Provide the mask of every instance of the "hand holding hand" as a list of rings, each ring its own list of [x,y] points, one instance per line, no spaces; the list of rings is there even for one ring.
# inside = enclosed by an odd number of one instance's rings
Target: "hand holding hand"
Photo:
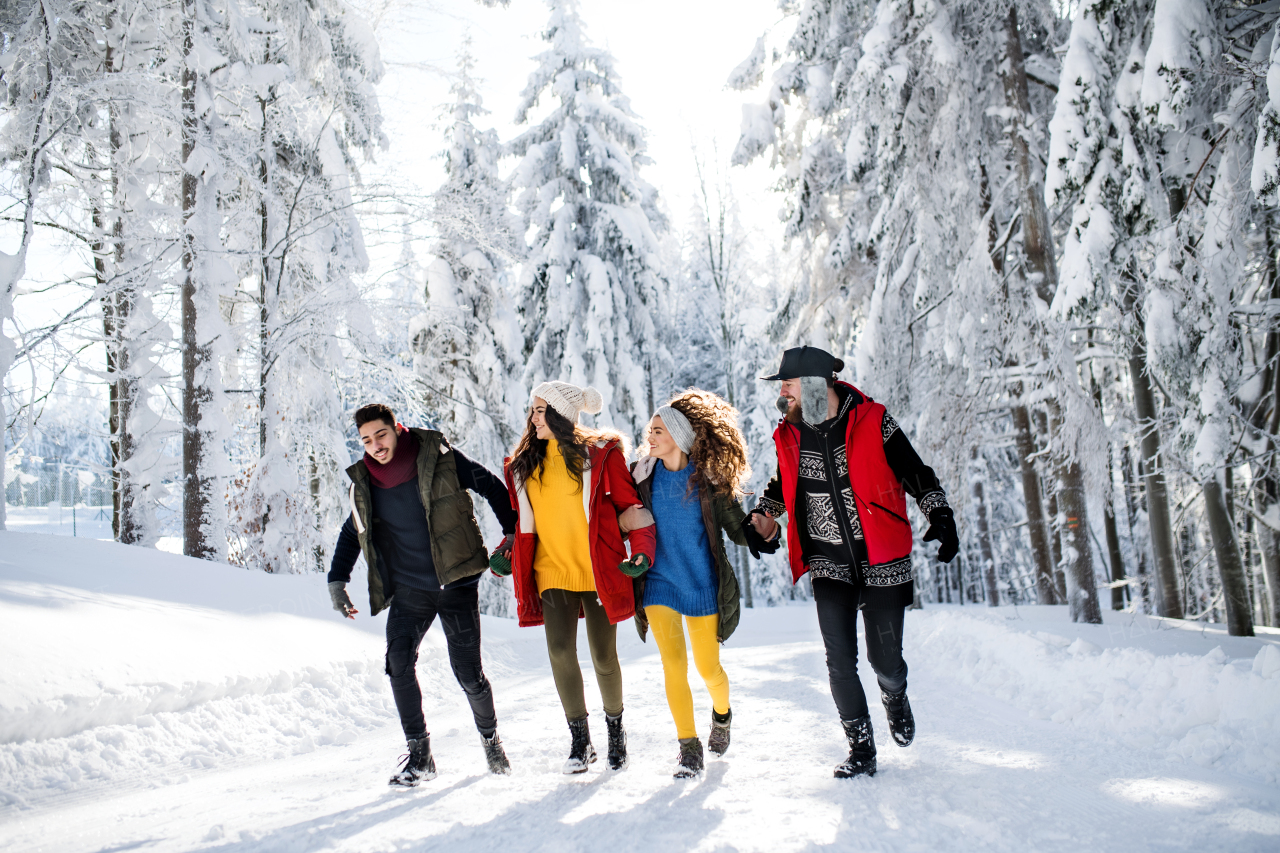
[[[512,573],[512,567],[510,561],[515,539],[514,534],[507,534],[490,556],[489,563],[491,571],[498,577],[506,577]]]
[[[345,589],[345,582],[336,581],[327,583],[334,609],[348,618],[354,619],[354,614],[358,613]]]
[[[618,566],[619,571],[631,578],[637,578],[644,574],[651,566],[649,559],[644,553],[639,553],[634,555],[628,560],[622,561]]]
[[[930,526],[923,537],[924,541],[939,541],[939,547],[937,557],[940,562],[948,563],[957,555],[959,548],[959,541],[952,508],[948,506],[936,507],[929,515]]]
[[[762,511],[756,510],[750,516],[751,524],[765,541],[770,541],[776,538],[780,530],[780,525],[771,517]]]

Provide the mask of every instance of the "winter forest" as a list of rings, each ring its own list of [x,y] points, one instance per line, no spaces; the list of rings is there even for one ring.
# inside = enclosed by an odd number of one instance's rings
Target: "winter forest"
[[[651,179],[651,135],[600,32],[572,0],[549,0],[522,79],[495,79],[461,41],[436,78],[435,123],[410,140],[387,134],[378,22],[387,9],[355,0],[19,0],[4,5],[0,326],[5,498],[0,518],[58,503],[108,515],[115,540],[273,573],[324,572],[348,503],[344,469],[361,453],[350,415],[363,402],[386,401],[404,424],[435,427],[495,471],[523,431],[531,387],[556,378],[601,389],[605,409],[595,419],[638,441],[651,412],[674,392],[693,385],[721,393],[740,411],[758,493],[774,470],[775,383],[761,382],[786,346],[817,344],[847,361],[844,377],[887,406],[947,489],[962,535],[960,559],[943,566],[923,544],[915,552],[919,603],[1066,604],[1074,622],[1099,622],[1107,608],[1225,624],[1235,636],[1280,623],[1280,3],[1266,0],[782,0],[722,79],[741,104],[741,127],[687,146],[698,180],[679,209]],[[758,561],[735,555],[747,608],[809,596],[805,581],[793,588],[783,554]],[[374,165],[397,147],[437,161],[444,181],[425,195],[408,190]],[[477,80],[507,89],[518,105],[508,134],[484,104]],[[510,616],[509,582],[487,575],[481,589],[484,612]],[[744,175],[762,192],[744,202]]]

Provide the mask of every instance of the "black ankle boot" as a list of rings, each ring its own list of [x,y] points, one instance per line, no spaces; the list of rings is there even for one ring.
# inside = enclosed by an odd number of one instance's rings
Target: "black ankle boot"
[[[589,765],[597,760],[597,755],[591,742],[587,719],[569,721],[568,725],[571,733],[571,751],[562,771],[567,775],[571,775],[586,772]]]
[[[723,756],[730,745],[730,727],[732,719],[732,710],[730,709],[722,716],[712,709],[712,724],[707,743],[708,751],[717,756]]]
[[[429,734],[421,738],[407,740],[409,754],[402,757],[403,765],[389,780],[390,785],[397,786],[414,787],[421,781],[430,781],[436,777],[436,767],[430,748]]]
[[[915,723],[911,707],[907,697],[905,688],[896,694],[886,691],[882,688],[882,703],[885,709],[892,738],[899,747],[906,747],[912,743],[915,733]]]
[[[834,773],[835,778],[849,778],[863,775],[874,776],[876,769],[876,751],[870,715],[867,715],[851,721],[841,721],[849,744],[850,751],[848,758],[836,767]]]
[[[701,741],[696,737],[679,740],[680,749],[677,766],[672,778],[681,779],[694,778],[701,774],[704,768],[704,755]]]
[[[611,770],[620,770],[626,767],[628,762],[626,733],[622,721],[622,716],[620,712],[615,718],[606,714],[606,719],[608,731],[608,760]]]
[[[500,739],[496,731],[489,737],[481,736],[489,771],[494,774],[507,775],[511,774],[511,767]]]

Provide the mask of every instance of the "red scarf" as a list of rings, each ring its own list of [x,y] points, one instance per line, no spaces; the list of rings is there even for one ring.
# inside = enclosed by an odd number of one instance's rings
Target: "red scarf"
[[[417,473],[416,463],[419,447],[418,439],[402,425],[397,423],[396,428],[398,438],[395,452],[391,460],[384,465],[376,461],[366,452],[363,459],[375,487],[386,489],[392,488],[413,479]]]

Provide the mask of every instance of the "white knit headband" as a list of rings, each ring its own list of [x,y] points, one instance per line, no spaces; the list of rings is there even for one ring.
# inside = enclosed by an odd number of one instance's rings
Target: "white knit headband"
[[[685,415],[669,405],[660,407],[654,415],[661,418],[667,430],[679,448],[686,454],[690,453],[695,439],[695,434],[690,422]]]

